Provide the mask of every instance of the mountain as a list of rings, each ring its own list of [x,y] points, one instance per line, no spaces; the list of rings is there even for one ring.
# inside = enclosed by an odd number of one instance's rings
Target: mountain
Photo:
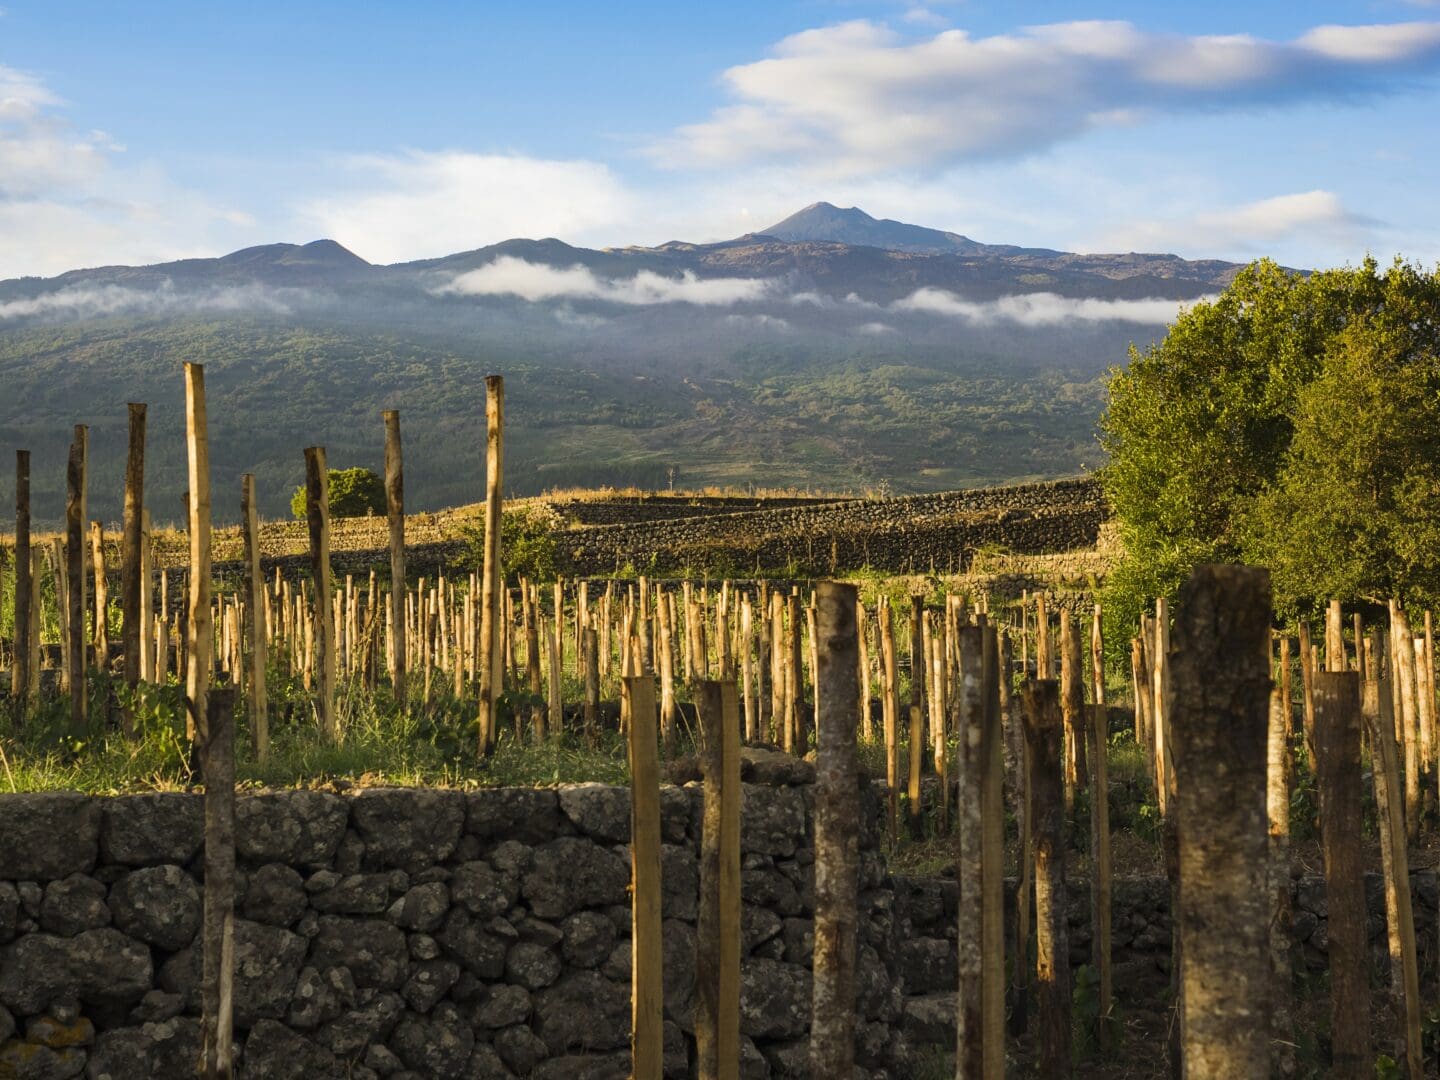
[[[759,485],[914,491],[1073,474],[1099,463],[1093,436],[1108,368],[1162,335],[1181,305],[1222,290],[1240,267],[1161,254],[1083,254],[992,244],[819,203],[759,233],[718,242],[588,249],[553,239],[517,239],[435,258],[378,266],[332,240],[258,246],[226,255],[138,267],[110,266],[0,282],[0,448],[31,449],[37,520],[54,522],[62,513],[65,454],[73,424],[90,425],[92,512],[118,519],[127,401],[150,402],[147,496],[158,522],[174,517],[185,485],[181,361],[206,363],[217,516],[231,517],[240,474],[256,473],[264,512],[282,514],[303,473],[303,446],[326,445],[332,466],[382,465],[379,410],[399,407],[405,420],[407,503],[418,510],[477,500],[482,484],[483,375],[507,375],[507,486],[520,495],[563,486]],[[11,497],[10,470],[0,468],[0,504]]]
[[[826,202],[816,202],[761,232],[765,235],[791,242],[820,241],[926,255],[962,255],[985,256],[1023,255],[1050,257],[1063,254],[1054,250],[983,244],[962,235],[886,219],[877,219],[856,207],[843,209]]]

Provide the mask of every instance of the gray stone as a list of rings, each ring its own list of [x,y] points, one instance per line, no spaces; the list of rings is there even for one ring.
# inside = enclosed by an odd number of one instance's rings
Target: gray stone
[[[446,1080],[459,1080],[469,1062],[474,1045],[474,1034],[454,1004],[446,1002],[437,1006],[428,1017],[407,1013],[401,1018],[388,1042],[389,1046],[405,1064],[423,1076]]]
[[[384,913],[389,905],[389,884],[387,874],[349,874],[322,891],[316,891],[310,897],[310,906],[316,911],[327,914],[376,915]],[[307,882],[307,892],[311,891]]]
[[[250,874],[241,909],[245,918],[256,922],[283,927],[292,927],[306,910],[306,896],[301,875],[289,866],[277,862],[265,864]]]
[[[153,971],[149,949],[111,927],[83,931],[71,939],[42,934],[29,934],[0,951],[0,1003],[22,1015],[34,1015],[57,1002],[76,999],[99,1005],[130,1006],[151,988]]]
[[[0,1045],[0,1076],[10,1080],[63,1080],[80,1075],[85,1070],[86,1053],[78,1048],[53,1049],[46,1046],[18,1040],[12,1040]]]
[[[758,946],[772,939],[781,932],[783,921],[779,916],[765,908],[750,904],[746,904],[742,907],[741,922],[742,952],[748,954]]]
[[[472,1019],[476,1027],[491,1029],[506,1027],[527,1022],[532,1014],[533,1005],[531,995],[521,987],[504,984],[498,984],[488,988],[480,1002],[474,1007]]]
[[[285,929],[238,919],[234,922],[234,952],[235,964],[233,1000],[236,1027],[247,1028],[262,1018],[278,1020],[285,1017],[295,992],[308,944],[305,939]],[[199,1011],[202,951],[199,941],[176,954],[162,967],[160,982],[162,989],[183,995],[190,1010]]]
[[[45,931],[69,937],[84,931],[110,925],[111,913],[105,899],[106,889],[103,884],[87,875],[76,873],[46,885],[40,913],[40,925]]]
[[[687,1032],[694,1032],[694,1012],[696,1001],[696,931],[690,924],[676,920],[666,920],[662,926],[662,950],[664,1009],[666,1017],[680,1025]]]
[[[407,936],[407,942],[411,959],[415,961],[425,961],[437,959],[441,954],[439,943],[431,936],[427,934],[415,933]]]
[[[524,877],[522,892],[536,916],[547,919],[562,918],[576,910],[626,902],[630,869],[619,856],[589,840],[572,837],[560,837],[536,848],[534,869]]]
[[[660,793],[662,828],[662,842],[682,845],[687,842],[687,832],[691,818],[691,798],[684,789],[667,784],[661,786]]]
[[[99,844],[105,862],[128,866],[144,866],[168,863],[185,865],[200,851],[203,841],[203,796],[174,792],[163,792],[104,799]]]
[[[384,1040],[404,1010],[402,999],[396,993],[381,993],[364,1005],[348,1011],[321,1028],[316,1035],[316,1041],[338,1057],[352,1058],[361,1053],[367,1045]]]
[[[404,929],[429,933],[439,928],[450,906],[450,889],[444,881],[435,881],[413,886],[388,909],[387,916],[391,922]]]
[[[583,834],[611,843],[629,843],[631,816],[629,790],[625,788],[597,783],[582,783],[563,786],[557,791],[561,810]]]
[[[695,919],[698,910],[699,876],[698,861],[693,850],[687,846],[667,845],[662,846],[662,911],[665,918]]]
[[[514,905],[520,892],[518,875],[498,871],[485,861],[475,860],[463,863],[453,870],[450,885],[450,895],[453,903],[462,906],[473,914],[486,917],[502,915]]]
[[[43,889],[37,882],[20,880],[14,884],[21,904],[21,910],[25,916],[31,919],[38,919],[43,898]]]
[[[531,1074],[532,1080],[626,1080],[630,1075],[630,1055],[628,1051],[620,1053],[598,1054],[581,1054],[552,1058],[540,1064]]]
[[[352,800],[351,815],[355,828],[366,844],[366,860],[381,868],[396,867],[416,871],[447,859],[455,849],[465,818],[465,796],[460,792],[432,789],[397,788],[364,790]]]
[[[518,1075],[527,1076],[550,1054],[546,1044],[526,1026],[519,1025],[501,1030],[494,1036],[493,1044],[498,1054],[508,1067]]]
[[[563,938],[562,953],[566,963],[577,968],[594,968],[603,963],[614,946],[616,935],[614,927],[609,918],[599,912],[583,911],[567,917],[562,927]]]
[[[805,802],[800,789],[787,787],[773,787],[762,785],[746,785],[744,799],[741,829],[741,851],[773,855],[788,856],[794,854],[799,838],[803,837],[806,823]]]
[[[746,746],[741,749],[741,772],[743,781],[768,786],[793,786],[815,783],[815,767],[812,762],[777,750],[754,746]]]
[[[532,846],[512,840],[506,840],[496,845],[488,856],[490,864],[501,873],[518,877],[533,868],[534,851]]]
[[[409,972],[408,946],[403,932],[386,921],[375,919],[359,919],[324,916],[319,919],[319,932],[310,949],[310,963],[320,969],[338,966],[349,967],[359,988],[395,989],[402,985]]]
[[[27,1022],[25,1038],[27,1042],[46,1046],[55,1049],[90,1046],[95,1041],[95,1025],[88,1017],[80,1016],[67,1020],[58,1019],[52,1016],[39,1016]]]
[[[564,931],[551,922],[524,916],[513,923],[521,940],[531,942],[547,948],[555,948],[561,945],[564,939]]]
[[[783,916],[799,916],[804,910],[800,895],[794,884],[786,875],[772,867],[757,867],[742,870],[742,893],[746,902],[770,909]]]
[[[934,938],[915,938],[902,943],[900,951],[900,972],[908,994],[924,994],[950,989],[958,985],[957,957],[954,945],[947,940]]]
[[[134,1080],[138,1078],[164,1078],[194,1075],[201,1045],[200,1024],[195,1018],[177,1017],[163,1021],[101,1032],[90,1055],[86,1073],[89,1080]]]
[[[772,1075],[769,1063],[753,1041],[749,1038],[742,1035],[740,1045],[740,1064],[739,1073],[741,1080],[767,1080]]]
[[[788,918],[783,920],[781,938],[784,945],[783,957],[788,962],[805,966],[810,966],[813,957],[814,941],[814,931],[813,920],[806,918]]]
[[[296,866],[327,865],[334,857],[344,834],[348,818],[348,808],[344,798],[319,791],[296,790],[263,793],[237,798],[235,811],[236,855],[250,863],[278,862]]]
[[[366,1048],[363,1060],[363,1064],[379,1076],[388,1076],[403,1069],[403,1064],[395,1054],[382,1044],[373,1044]]]
[[[110,892],[110,907],[116,926],[130,935],[167,951],[177,951],[192,943],[200,926],[202,903],[200,889],[192,878],[176,865],[161,865],[132,871],[113,885]]]
[[[613,947],[609,955],[601,967],[602,972],[606,978],[616,982],[629,982],[632,977],[633,951],[631,941],[621,941]]]
[[[3,1042],[11,1037],[16,1031],[16,1023],[10,1012],[4,1006],[0,1006],[0,1042]]]
[[[512,946],[507,953],[505,969],[507,980],[533,992],[551,985],[559,977],[562,966],[559,958],[552,950],[531,942],[521,941]]]
[[[956,1046],[957,1032],[957,1018],[956,995],[952,992],[909,996],[905,1002],[904,1029],[912,1043],[919,1045],[939,1045],[951,1047]]]
[[[300,972],[286,1016],[286,1022],[290,1027],[302,1030],[312,1030],[335,1019],[357,1003],[357,990],[353,976],[346,967],[329,968],[323,972],[313,967],[305,967]]]
[[[808,1030],[813,979],[808,969],[794,965],[763,959],[750,958],[741,963],[741,1031],[755,1039],[796,1038]]]
[[[17,931],[20,915],[20,897],[15,885],[8,881],[0,881],[0,945],[6,944],[13,939]]]
[[[630,1005],[628,988],[619,986],[594,971],[568,973],[555,984],[534,997],[535,1030],[554,1056],[578,1050],[613,1050],[629,1044]]]
[[[239,1075],[243,1080],[309,1080],[313,1078],[337,1078],[347,1075],[333,1054],[313,1040],[291,1030],[283,1024],[263,1018],[253,1026],[245,1043]]]
[[[131,1023],[138,1024],[166,1021],[180,1014],[184,1008],[184,997],[177,993],[168,993],[162,990],[151,990],[144,995],[139,1004],[132,1009],[129,1018]]]
[[[428,1013],[445,997],[460,977],[460,966],[451,960],[432,960],[413,965],[411,974],[400,992],[412,1010],[418,1013]]]
[[[461,909],[452,909],[436,939],[445,954],[456,960],[479,978],[489,980],[499,979],[504,973],[506,956],[509,946],[509,941],[487,929],[484,924]]]
[[[515,788],[483,788],[465,795],[465,831],[481,839],[501,838],[526,843],[536,843],[553,838],[562,819],[557,794],[552,790]]]
[[[513,1080],[514,1074],[505,1066],[492,1046],[487,1043],[476,1043],[463,1075],[464,1080]]]
[[[42,792],[0,796],[0,866],[8,879],[41,882],[53,881],[75,873],[89,874],[96,864],[101,818],[101,800],[73,792]]]

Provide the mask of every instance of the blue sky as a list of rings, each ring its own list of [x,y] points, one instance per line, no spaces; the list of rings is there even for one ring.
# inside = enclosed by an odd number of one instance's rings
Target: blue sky
[[[1161,250],[1238,260],[1269,253],[1292,265],[1332,265],[1400,252],[1429,264],[1440,258],[1440,217],[1433,180],[1440,165],[1440,2],[1139,4],[774,2],[585,4],[333,3],[218,5],[0,0],[0,276],[219,253],[249,244],[332,236],[369,259],[386,262],[449,253],[524,234],[593,245],[720,239],[760,227],[820,198],[997,242],[1092,250]]]

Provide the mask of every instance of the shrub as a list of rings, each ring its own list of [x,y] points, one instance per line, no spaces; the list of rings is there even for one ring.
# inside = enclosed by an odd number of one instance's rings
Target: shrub
[[[328,471],[329,493],[329,513],[332,518],[363,517],[370,513],[386,514],[386,498],[382,479],[372,469],[357,467],[348,469]],[[306,487],[302,483],[293,493],[291,503],[292,512],[296,519],[306,519]]]

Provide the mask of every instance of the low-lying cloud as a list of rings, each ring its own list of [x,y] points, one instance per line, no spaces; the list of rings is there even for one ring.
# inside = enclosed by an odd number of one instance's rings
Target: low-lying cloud
[[[215,288],[192,292],[180,292],[168,280],[152,290],[115,285],[85,285],[68,287],[32,297],[0,301],[0,321],[32,318],[53,321],[68,321],[119,315],[164,315],[196,312],[235,313],[244,311],[287,314],[313,295],[306,290],[274,288],[258,285]]]
[[[668,277],[645,269],[627,278],[603,278],[580,264],[562,268],[505,255],[482,267],[461,274],[435,290],[439,294],[470,296],[514,296],[532,302],[562,299],[593,300],[635,306],[669,303],[686,303],[704,306],[728,306],[765,299],[773,290],[774,282],[762,278],[701,278],[688,270],[678,277]]]
[[[1075,322],[1128,322],[1153,325],[1171,323],[1186,305],[1197,301],[1179,301],[1161,298],[1124,299],[1075,298],[1047,292],[1014,295],[983,301],[969,300],[946,290],[927,286],[890,305],[892,311],[938,315],[982,324],[1008,322],[1029,327],[1052,326]]]

